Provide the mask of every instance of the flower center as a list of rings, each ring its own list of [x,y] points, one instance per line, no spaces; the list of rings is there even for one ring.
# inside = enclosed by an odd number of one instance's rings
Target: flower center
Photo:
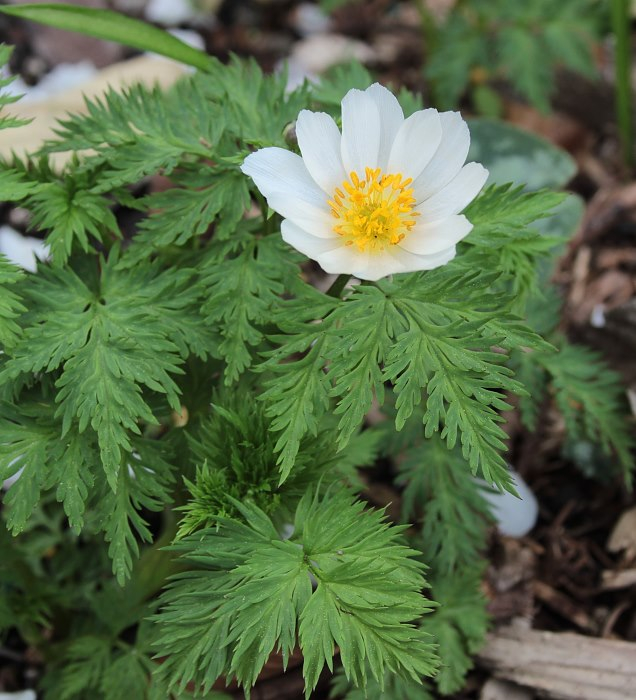
[[[416,223],[415,219],[420,213],[413,211],[416,202],[411,188],[412,178],[404,179],[401,174],[383,174],[380,168],[373,169],[366,167],[364,180],[360,179],[357,173],[352,171],[348,179],[342,183],[342,188],[336,188],[333,199],[328,201],[333,217],[337,220],[332,229],[345,239],[345,245],[356,245],[360,251],[381,252],[388,246],[398,244]]]

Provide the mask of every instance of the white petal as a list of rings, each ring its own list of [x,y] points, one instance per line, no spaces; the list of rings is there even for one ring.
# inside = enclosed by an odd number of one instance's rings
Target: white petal
[[[269,206],[286,219],[290,220],[302,229],[314,236],[322,238],[328,238],[334,235],[333,228],[334,220],[326,205],[326,195],[320,191],[325,199],[323,206],[318,206],[313,203],[291,196],[286,192],[271,192],[267,199]]]
[[[284,220],[281,225],[281,234],[284,241],[303,254],[312,259],[317,260],[321,254],[331,251],[342,246],[342,241],[339,237],[325,238],[318,238],[309,234],[309,233],[289,220]]]
[[[456,255],[456,249],[454,245],[447,249],[435,254],[427,255],[415,255],[401,249],[401,246],[396,246],[391,248],[391,252],[399,259],[403,266],[403,272],[411,272],[421,270],[430,270],[444,265],[451,261]]]
[[[242,172],[251,177],[262,194],[267,198],[274,192],[286,193],[289,197],[302,199],[319,207],[326,206],[325,195],[311,177],[301,157],[287,150],[276,147],[269,147],[257,151],[249,155],[244,161],[241,167]]]
[[[401,248],[417,255],[433,255],[447,250],[465,237],[474,228],[464,215],[454,215],[432,224],[419,223],[407,234],[400,244]]]
[[[387,173],[399,173],[407,177],[417,178],[431,159],[439,147],[442,136],[442,129],[439,114],[436,109],[427,109],[415,113],[404,121],[395,138],[390,154],[387,167]]]
[[[334,120],[327,113],[316,113],[306,110],[302,110],[297,118],[296,131],[299,145],[305,165],[312,178],[331,198],[336,187],[340,187],[346,176],[342,162],[341,151],[341,134]]]
[[[387,165],[391,148],[400,127],[404,121],[404,116],[403,111],[397,99],[390,90],[379,84],[375,83],[366,89],[365,93],[371,97],[374,101],[378,110],[380,118],[380,139],[378,159],[378,166],[385,172],[387,172]]]
[[[352,170],[363,176],[366,167],[377,168],[380,142],[380,118],[378,109],[373,98],[365,92],[353,88],[347,93],[342,101],[342,137],[341,148],[343,164],[348,175]]]
[[[459,112],[444,112],[439,114],[442,131],[442,135],[439,147],[426,167],[414,183],[414,194],[416,201],[420,202],[426,199],[449,183],[459,172],[466,159],[470,144],[470,134],[466,123]]]
[[[365,254],[359,252],[355,246],[350,246],[343,245],[330,251],[322,253],[315,258],[324,271],[331,274],[354,274],[354,268],[359,264],[361,256],[364,258]]]
[[[416,209],[422,216],[422,220],[426,223],[435,222],[462,211],[477,195],[485,183],[489,172],[479,163],[469,163],[463,167],[453,180],[438,192],[422,203]]]
[[[393,254],[386,249],[379,253],[367,254],[359,259],[356,266],[353,271],[354,276],[364,280],[376,281],[389,275],[407,271],[403,263],[399,254]]]

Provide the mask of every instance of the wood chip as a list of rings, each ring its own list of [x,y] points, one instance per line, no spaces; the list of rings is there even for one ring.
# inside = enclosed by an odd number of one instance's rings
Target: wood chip
[[[607,549],[612,552],[619,552],[625,550],[627,557],[636,556],[636,507],[633,507],[623,513],[615,525],[611,533],[607,543]]]
[[[553,610],[583,630],[590,632],[596,631],[597,626],[589,615],[570,598],[561,592],[540,581],[535,581],[533,584],[534,595]]]
[[[478,655],[479,663],[493,672],[497,677],[536,689],[543,695],[558,700],[625,700],[633,697],[636,686],[636,643],[594,638],[570,633],[556,633],[507,627],[490,635],[484,648]]]
[[[168,87],[184,74],[187,69],[181,64],[151,55],[145,55],[115,64],[101,71],[91,80],[76,88],[70,89],[48,99],[37,102],[17,102],[5,108],[6,115],[33,120],[29,124],[0,132],[0,158],[10,159],[13,152],[20,156],[36,151],[45,140],[54,138],[57,121],[66,117],[68,113],[82,113],[86,111],[84,98],[101,95],[110,87],[117,90],[135,83]],[[55,167],[61,167],[71,157],[72,153],[59,153],[52,156],[51,161]]]
[[[494,678],[490,678],[484,685],[480,694],[480,700],[533,700],[533,693],[527,689],[512,683]]]
[[[636,569],[633,568],[620,571],[603,571],[602,576],[602,590],[616,590],[629,587],[636,585]]]

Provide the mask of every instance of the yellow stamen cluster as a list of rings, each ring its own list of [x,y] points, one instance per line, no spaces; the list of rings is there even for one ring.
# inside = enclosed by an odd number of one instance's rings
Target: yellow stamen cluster
[[[412,178],[404,179],[401,174],[383,174],[380,168],[372,169],[367,167],[365,171],[365,179],[361,179],[356,172],[350,172],[350,179],[343,182],[341,188],[336,188],[333,199],[328,202],[333,216],[337,220],[332,229],[345,239],[345,245],[356,245],[359,251],[380,252],[390,245],[397,245],[416,223],[415,219],[420,213],[413,211],[416,202],[413,196]]]

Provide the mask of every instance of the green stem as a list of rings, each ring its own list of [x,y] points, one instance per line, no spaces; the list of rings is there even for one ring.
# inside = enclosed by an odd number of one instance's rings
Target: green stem
[[[612,28],[615,36],[616,47],[615,66],[616,98],[616,112],[624,163],[630,168],[634,165],[633,150],[633,135],[631,105],[631,86],[630,73],[631,55],[629,37],[629,0],[612,0],[611,9]]]
[[[341,294],[352,275],[346,274],[340,274],[332,284],[326,293],[329,296],[336,298],[340,298]]]

